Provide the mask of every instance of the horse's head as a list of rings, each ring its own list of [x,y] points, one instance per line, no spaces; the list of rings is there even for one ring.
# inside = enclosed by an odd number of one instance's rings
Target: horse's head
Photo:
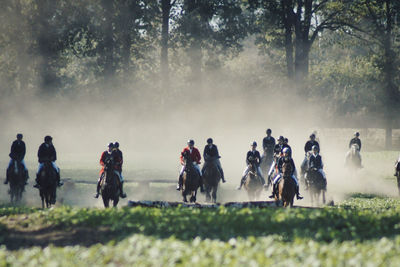
[[[181,153],[181,154],[186,166],[189,165],[193,164],[192,163],[192,160],[190,156],[190,152],[186,150],[185,151]]]
[[[284,177],[288,177],[291,176],[292,170],[293,172],[292,167],[292,165],[288,162],[284,162],[282,166],[282,172]]]

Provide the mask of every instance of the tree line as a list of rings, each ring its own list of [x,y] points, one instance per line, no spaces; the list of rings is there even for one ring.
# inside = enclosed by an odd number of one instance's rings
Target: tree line
[[[177,94],[177,81],[200,90],[208,74],[225,68],[227,62],[239,57],[248,46],[255,46],[258,51],[290,86],[289,94],[296,94],[312,101],[326,100],[329,104],[329,111],[338,115],[380,113],[389,137],[392,128],[397,126],[399,96],[400,2],[395,0],[182,0],[84,0],[80,1],[64,0],[5,0],[0,15],[0,77],[3,97],[30,93],[42,96],[59,96],[84,93],[108,95],[117,90],[124,90],[125,84],[133,84],[153,90],[161,102]],[[254,82],[250,85],[261,91],[266,90],[261,83]],[[269,79],[267,74],[260,79]]]

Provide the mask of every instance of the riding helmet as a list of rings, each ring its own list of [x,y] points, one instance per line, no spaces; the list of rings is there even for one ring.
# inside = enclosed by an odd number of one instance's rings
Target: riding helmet
[[[109,147],[113,148],[114,146],[114,145],[111,141],[108,145],[108,147]]]
[[[317,150],[318,152],[318,146],[314,145],[312,146],[312,150]]]
[[[313,132],[310,136],[310,138],[315,138],[316,137],[314,133]]]
[[[280,136],[278,140],[279,141],[284,141],[284,137],[282,136]]]
[[[282,153],[288,153],[289,155],[290,149],[287,147],[285,147],[282,151]]]
[[[354,135],[358,137],[359,135],[360,137],[360,133],[359,132],[355,132],[355,134]]]
[[[187,144],[188,142],[188,145],[194,145],[195,143],[193,139],[189,139],[191,140],[188,140]]]
[[[267,135],[268,134],[272,133],[272,130],[268,128],[266,131]]]
[[[49,136],[45,136],[44,140],[45,142],[49,142],[52,141],[52,137],[48,135]]]
[[[257,146],[257,142],[255,141],[253,141],[251,145],[252,146]]]
[[[207,144],[212,144],[213,143],[213,139],[212,138],[208,138],[207,140]]]
[[[18,133],[16,137],[17,137],[18,140],[19,138],[22,139],[23,137],[24,136],[20,133]]]
[[[119,143],[117,142],[115,142],[114,145],[115,148],[119,148]]]

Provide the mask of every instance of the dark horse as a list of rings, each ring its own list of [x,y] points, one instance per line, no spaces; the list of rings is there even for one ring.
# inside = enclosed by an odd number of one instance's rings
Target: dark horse
[[[200,180],[201,178],[198,172],[194,167],[188,151],[186,151],[182,153],[182,154],[185,164],[185,170],[183,174],[182,175],[182,193],[183,201],[188,203],[187,199],[187,195],[190,195],[190,202],[192,203],[196,202],[197,191],[200,185]]]
[[[325,197],[326,187],[326,182],[322,175],[317,169],[313,168],[307,172],[306,184],[309,189],[310,193],[311,204],[313,204],[315,199],[317,204],[319,204],[319,200],[322,192],[322,202],[324,205],[326,201]]]
[[[27,174],[23,165],[20,161],[18,161],[14,160],[12,165],[7,171],[7,176],[10,184],[10,188],[9,192],[11,200],[11,203],[19,203],[22,198],[22,194],[25,190],[25,185]]]
[[[263,177],[268,177],[269,172],[273,162],[274,162],[274,154],[273,150],[266,148],[265,148],[264,152],[261,158],[261,161],[260,165],[262,172],[262,174],[265,176]],[[268,187],[270,184],[270,180],[269,178],[267,182],[266,180]]]
[[[39,185],[40,183],[39,191],[42,202],[42,209],[43,207],[44,209],[45,203],[47,208],[51,207],[51,205],[56,203],[56,199],[57,179],[57,175],[56,171],[53,167],[51,162],[49,161],[48,161],[44,163],[44,167],[43,168],[39,174],[38,179]]]
[[[212,202],[212,203],[216,203],[218,185],[220,181],[221,177],[221,173],[220,173],[216,164],[214,161],[210,160],[205,165],[203,172],[203,179],[205,187],[206,201],[207,202],[213,201]]]
[[[259,197],[263,188],[263,183],[262,185],[261,177],[258,176],[256,167],[257,168],[255,163],[250,163],[250,169],[247,175],[246,174],[246,179],[244,185],[244,187],[246,190],[250,201],[255,201],[260,198]]]
[[[113,201],[113,207],[116,207],[119,201],[120,191],[119,182],[119,178],[117,174],[115,173],[114,168],[113,169],[114,164],[113,160],[110,158],[105,161],[104,176],[106,177],[102,177],[102,180],[100,186],[100,191],[103,201],[105,207],[108,208],[110,200]]]
[[[278,186],[278,195],[275,196],[275,200],[277,204],[278,205],[282,203],[284,207],[289,207],[287,206],[293,207],[294,198],[296,190],[296,185],[294,180],[291,175],[292,171],[292,167],[289,163],[284,162],[282,166],[282,176],[283,176],[280,180]]]

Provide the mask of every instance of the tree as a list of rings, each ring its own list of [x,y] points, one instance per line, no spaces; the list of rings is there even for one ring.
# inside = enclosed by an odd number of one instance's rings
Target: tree
[[[311,48],[315,41],[322,32],[326,30],[336,30],[343,26],[340,19],[344,10],[344,6],[343,1],[331,0],[249,0],[249,7],[253,12],[257,12],[257,24],[260,28],[255,30],[264,36],[258,39],[259,43],[268,44],[274,43],[285,48],[286,66],[287,75],[290,79],[294,78],[298,83],[302,83],[309,73],[309,57]]]
[[[353,20],[348,20],[346,23],[349,27],[348,33],[361,39],[378,55],[381,55],[374,60],[381,71],[382,77],[382,84],[384,88],[384,97],[382,101],[384,112],[386,135],[386,148],[390,149],[392,145],[392,130],[395,119],[395,114],[398,114],[400,97],[399,86],[395,81],[399,79],[398,70],[399,72],[398,61],[399,46],[395,47],[394,43],[400,36],[399,29],[400,2],[393,0],[378,0],[374,1],[368,0],[356,0],[349,6],[348,11]]]

